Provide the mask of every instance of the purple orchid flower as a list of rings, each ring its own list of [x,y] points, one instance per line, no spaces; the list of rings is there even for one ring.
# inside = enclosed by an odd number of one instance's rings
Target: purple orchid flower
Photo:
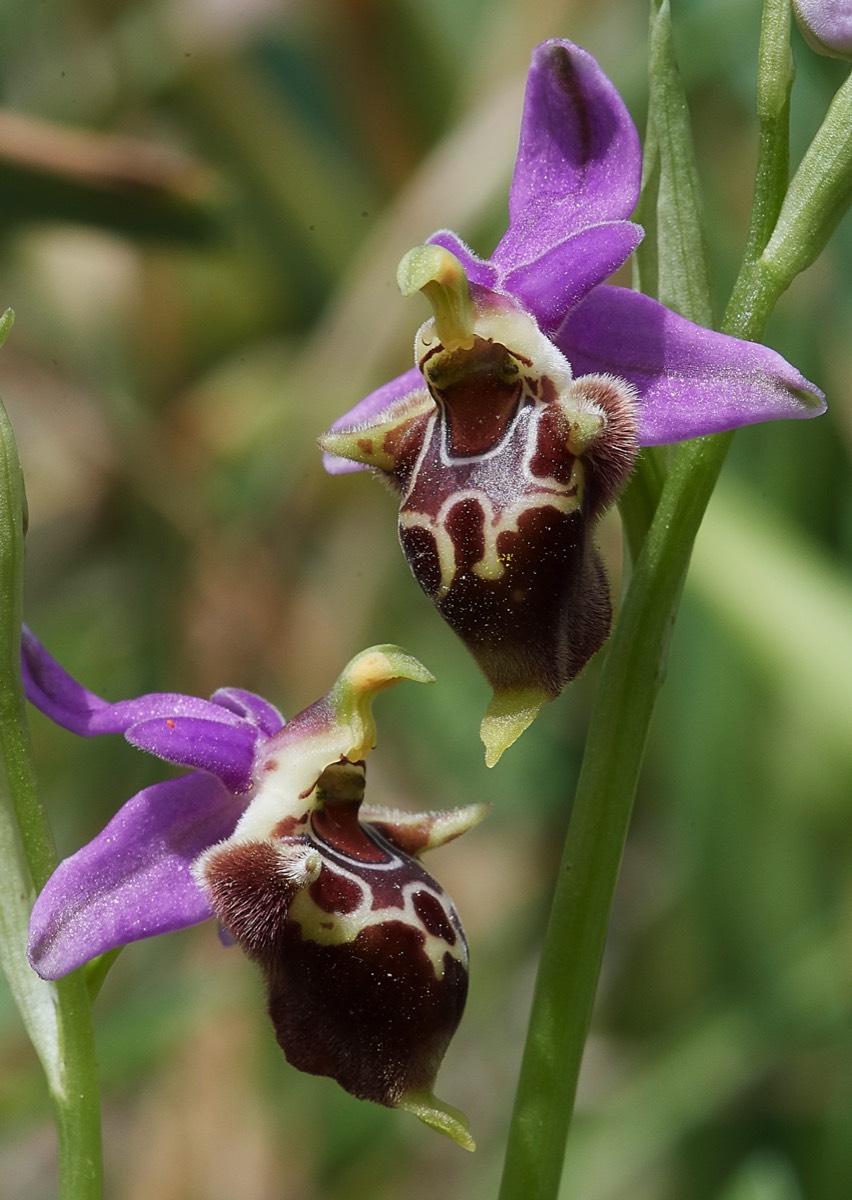
[[[269,1010],[279,1042],[290,1064],[310,1073],[330,1076],[355,1096],[408,1110],[470,1150],[474,1147],[463,1114],[435,1098],[432,1088],[441,1060],[464,1010],[468,975],[467,946],[459,918],[447,894],[419,863],[420,854],[465,832],[485,815],[482,804],[444,813],[409,814],[364,807],[365,759],[376,740],[371,704],[377,692],[403,679],[427,682],[432,678],[421,664],[394,646],[376,646],[352,659],[329,694],[286,723],[271,704],[248,691],[220,688],[209,700],[159,693],[110,704],[76,683],[25,628],[21,644],[26,697],[56,723],[84,737],[119,732],[133,745],[192,771],[144,789],[128,801],[95,839],[60,864],[39,895],[32,913],[28,954],[40,976],[53,980],[110,949],[217,917],[226,931],[260,967],[265,977]]]
[[[438,232],[404,258],[397,277],[404,295],[423,290],[435,312],[416,335],[414,367],[363,399],[320,439],[331,474],[370,467],[401,493],[399,536],[414,576],[473,654],[495,691],[481,728],[490,765],[526,727],[544,702],[556,696],[609,635],[611,611],[607,580],[592,539],[593,526],[628,478],[639,447],[674,442],[770,419],[814,416],[825,410],[823,394],[773,350],[697,326],[647,296],[604,282],[635,250],[643,231],[629,220],[640,192],[641,156],[638,133],[617,91],[591,56],[568,41],[548,41],[535,49],[528,81],[519,148],[509,199],[509,227],[489,260],[481,260],[450,231]]]

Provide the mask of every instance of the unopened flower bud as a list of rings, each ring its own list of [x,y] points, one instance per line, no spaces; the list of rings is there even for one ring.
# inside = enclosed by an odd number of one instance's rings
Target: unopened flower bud
[[[817,53],[841,59],[852,60],[852,0],[793,0],[793,6],[798,25],[804,38]]]

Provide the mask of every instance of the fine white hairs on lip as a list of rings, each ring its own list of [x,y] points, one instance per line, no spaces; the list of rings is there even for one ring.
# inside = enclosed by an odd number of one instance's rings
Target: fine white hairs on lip
[[[309,845],[300,844],[281,846],[277,852],[277,871],[284,878],[300,887],[306,887],[317,879],[322,868],[322,861],[320,853],[313,847]]]

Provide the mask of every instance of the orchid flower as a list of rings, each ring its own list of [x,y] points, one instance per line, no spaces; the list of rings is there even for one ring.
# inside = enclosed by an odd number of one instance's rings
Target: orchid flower
[[[594,522],[620,493],[640,447],[680,441],[769,419],[814,416],[824,410],[824,396],[775,351],[697,326],[649,297],[605,282],[638,246],[643,231],[628,219],[640,194],[641,155],[638,134],[620,96],[592,57],[570,42],[553,40],[535,49],[528,79],[518,155],[509,197],[509,227],[489,260],[478,258],[455,234],[441,230],[403,258],[397,278],[404,295],[422,290],[434,310],[415,340],[415,367],[364,398],[320,439],[332,474],[369,467],[400,493],[399,537],[415,578],[479,663],[495,692],[481,727],[490,766],[606,640],[612,620],[607,578],[593,540]]]
[[[423,852],[458,836],[484,816],[484,805],[443,813],[409,814],[364,807],[365,759],[376,739],[371,703],[376,693],[403,679],[426,682],[432,678],[421,664],[394,646],[376,646],[352,659],[327,695],[286,723],[271,704],[250,692],[226,687],[207,700],[175,694],[153,694],[111,704],[83,688],[24,630],[23,671],[27,698],[56,723],[83,736],[114,733],[168,762],[192,768],[188,774],[149,786],[129,800],[96,838],[60,864],[39,896],[32,913],[28,954],[33,968],[45,979],[55,979],[114,947],[217,917],[224,929],[262,969],[277,1040],[291,1065],[310,1073],[330,1076],[357,1097],[408,1110],[471,1150],[473,1145],[462,1113],[436,1099],[432,1089],[438,1067],[461,1017],[467,993],[468,957],[464,934],[452,901],[418,861]]]

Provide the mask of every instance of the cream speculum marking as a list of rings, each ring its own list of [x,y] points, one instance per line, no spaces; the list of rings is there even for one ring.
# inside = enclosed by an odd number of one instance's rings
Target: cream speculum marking
[[[424,374],[437,407],[408,487],[402,496],[399,523],[401,539],[405,548],[407,531],[422,529],[431,536],[437,557],[439,582],[431,597],[438,604],[468,572],[493,584],[518,567],[516,546],[522,519],[545,507],[567,515],[581,508],[584,470],[578,457],[562,465],[561,475],[536,473],[556,468],[542,462],[538,443],[549,435],[550,411],[536,396],[550,382],[525,375],[517,365],[511,374],[497,361],[498,374],[487,375],[482,369],[483,360],[489,367],[500,350],[506,355],[505,348],[478,339],[467,355],[476,374],[473,381],[461,374],[440,388],[434,380],[442,376],[426,364]],[[458,536],[458,507],[468,506],[467,521],[474,520],[481,530],[481,557],[472,557],[477,540]],[[510,489],[505,488],[507,458],[517,465],[517,475]],[[476,419],[483,409],[488,423]],[[472,405],[471,398],[485,403]]]
[[[382,926],[406,925],[422,939],[422,951],[439,982],[444,977],[447,955],[467,970],[467,945],[455,910],[446,894],[411,857],[400,852],[390,839],[359,822],[358,813],[364,788],[363,764],[342,764],[327,768],[318,782],[316,804],[305,823],[305,835],[321,863],[312,879],[295,894],[288,910],[288,920],[299,927],[303,939],[324,946],[340,946],[353,943],[365,929],[374,929],[380,935]],[[340,799],[340,777],[354,794],[360,775],[360,794]]]
[[[607,581],[591,536],[596,519],[613,500],[632,469],[636,448],[633,392],[625,382],[605,376],[574,377],[569,363],[528,314],[510,299],[482,289],[469,289],[462,265],[446,249],[432,244],[410,252],[400,265],[399,278],[404,295],[422,289],[436,314],[418,331],[414,357],[426,384],[387,410],[380,421],[327,435],[320,441],[332,453],[367,464],[390,481],[400,494],[399,537],[414,576],[480,664],[495,692],[481,729],[490,764],[526,728],[544,702],[556,696],[607,638],[612,616]]]

